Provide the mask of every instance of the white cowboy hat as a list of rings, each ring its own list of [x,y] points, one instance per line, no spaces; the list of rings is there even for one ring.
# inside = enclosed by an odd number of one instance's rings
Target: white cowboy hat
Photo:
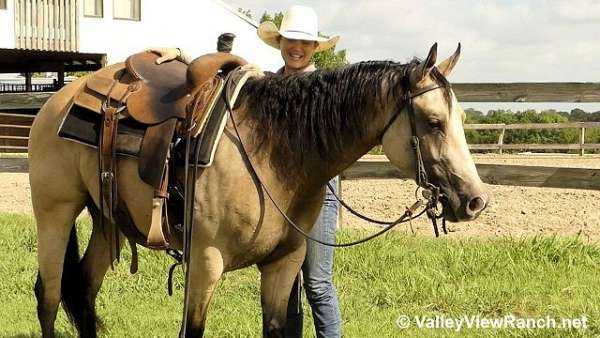
[[[338,35],[328,38],[319,36],[318,31],[318,20],[315,11],[309,7],[296,5],[290,7],[284,15],[281,24],[281,28],[278,30],[275,24],[270,21],[263,22],[259,27],[257,33],[262,40],[270,46],[280,50],[279,38],[282,36],[288,39],[315,41],[318,43],[316,50],[318,52],[334,47],[337,43],[340,37]]]

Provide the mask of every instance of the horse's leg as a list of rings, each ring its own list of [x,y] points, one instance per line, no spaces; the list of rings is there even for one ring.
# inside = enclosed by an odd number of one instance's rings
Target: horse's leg
[[[85,303],[82,309],[87,320],[88,326],[79,334],[83,337],[95,337],[96,335],[98,320],[95,310],[95,301],[106,273],[112,261],[111,260],[110,250],[115,251],[104,235],[115,231],[112,225],[105,221],[105,229],[100,228],[100,214],[98,208],[90,201],[88,204],[88,209],[93,221],[93,230],[81,264],[85,280],[84,286],[81,290]],[[124,242],[125,238],[119,231],[119,245]],[[117,248],[117,254],[121,250],[122,245]]]
[[[185,337],[203,337],[207,310],[218,282],[222,275],[224,267],[223,258],[220,251],[214,247],[205,247],[197,248],[192,247],[187,281],[188,286],[186,322]]]
[[[84,200],[79,203],[56,203],[52,209],[45,209],[35,208],[35,214],[37,223],[38,241],[38,256],[39,270],[35,288],[35,292],[38,303],[37,308],[38,318],[40,322],[43,337],[54,337],[54,324],[61,299],[61,290],[66,289],[64,284],[70,282],[69,270],[73,265],[79,263],[79,254],[77,248],[77,240],[74,225],[75,218],[83,208]],[[70,307],[69,299],[65,299],[63,291],[63,298],[66,308]],[[66,270],[63,275],[63,266]]]
[[[304,260],[306,252],[305,244],[295,250],[266,264],[260,263],[258,267],[261,273],[261,302],[263,314],[263,337],[283,337],[287,315],[288,302],[292,286]]]

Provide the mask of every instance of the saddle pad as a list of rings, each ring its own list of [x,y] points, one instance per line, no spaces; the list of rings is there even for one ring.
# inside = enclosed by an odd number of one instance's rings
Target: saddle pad
[[[58,136],[64,139],[76,142],[90,147],[97,148],[98,146],[101,119],[100,115],[95,114],[91,114],[84,108],[77,105],[73,104],[66,115],[59,128],[58,132]],[[125,119],[120,122],[118,127],[116,148],[117,154],[138,157],[141,149],[143,139],[147,126],[139,123],[131,119]]]
[[[212,103],[204,124],[197,135],[199,139],[199,156],[196,165],[200,167],[208,167],[212,165],[218,144],[220,140],[227,122],[227,99],[232,107],[233,107],[240,91],[248,78],[260,76],[264,75],[257,66],[248,64],[236,69],[229,73],[225,83],[225,87],[219,89],[221,93],[217,96],[216,101]],[[189,163],[194,163],[193,157]]]

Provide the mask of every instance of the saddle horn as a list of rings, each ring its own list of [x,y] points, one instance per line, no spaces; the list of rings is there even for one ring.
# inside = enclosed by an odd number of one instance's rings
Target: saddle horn
[[[244,65],[248,63],[245,59],[233,54],[219,52],[203,55],[193,60],[188,66],[186,75],[187,83],[190,88],[196,88],[215,76],[218,72],[220,70],[226,73],[236,68],[236,67]]]

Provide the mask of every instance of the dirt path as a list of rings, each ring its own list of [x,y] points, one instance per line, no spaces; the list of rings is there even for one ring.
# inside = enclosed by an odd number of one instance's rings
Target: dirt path
[[[579,233],[586,238],[600,241],[600,191],[522,187],[499,186],[487,185],[493,198],[487,210],[476,221],[449,225],[452,237],[493,237],[510,235],[515,236],[542,234],[574,235]],[[377,218],[394,219],[400,214],[405,206],[414,200],[414,182],[392,179],[379,179],[375,180],[343,181],[343,197],[351,205],[367,214]],[[23,213],[31,213],[30,190],[27,174],[17,173],[0,173],[0,212]],[[512,164],[593,168],[600,168],[600,157],[556,156],[518,156],[480,155],[475,157],[478,163]],[[347,211],[343,216],[343,227],[374,229],[369,224],[352,217]],[[416,232],[432,236],[431,224],[423,220],[412,222]],[[407,226],[401,231],[409,231]]]

